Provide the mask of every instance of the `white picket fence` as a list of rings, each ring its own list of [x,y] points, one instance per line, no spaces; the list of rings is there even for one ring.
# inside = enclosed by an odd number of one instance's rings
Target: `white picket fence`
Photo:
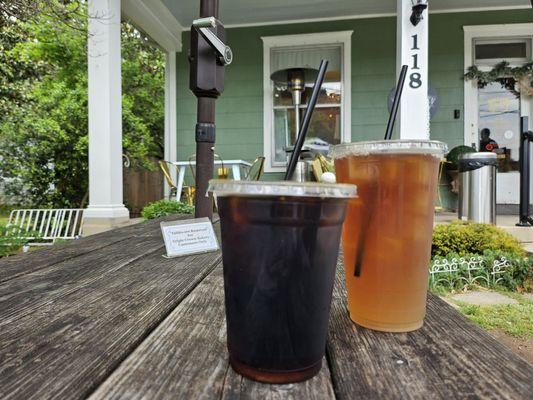
[[[82,232],[83,209],[19,209],[11,211],[6,229],[6,234],[12,234],[21,239],[27,240],[28,244],[35,245],[47,245],[52,244],[58,239],[74,239],[80,237]]]
[[[510,261],[503,257],[498,260],[494,260],[490,273],[485,265],[485,261],[480,257],[472,257],[468,259],[463,258],[443,259],[433,261],[430,267],[430,285],[433,287],[440,283],[445,283],[451,287],[455,285],[459,282],[464,282],[465,285],[479,284],[483,282],[487,284],[497,284],[503,279],[502,274],[504,274],[506,269],[511,266]],[[461,271],[466,272],[466,276],[461,276],[457,274]]]

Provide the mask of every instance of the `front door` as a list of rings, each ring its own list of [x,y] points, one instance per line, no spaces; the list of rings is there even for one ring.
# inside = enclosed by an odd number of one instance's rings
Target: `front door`
[[[464,144],[482,151],[495,151],[498,155],[499,165],[497,179],[497,192],[496,199],[498,204],[519,204],[520,190],[519,159],[520,133],[520,116],[526,116],[531,120],[533,115],[533,97],[516,91],[509,81],[507,88],[497,81],[480,88],[477,81],[465,79],[464,84]],[[481,71],[489,72],[498,64],[505,60],[512,67],[521,66],[533,61],[533,23],[516,24],[464,26],[465,71],[474,65]],[[530,129],[533,125],[533,121],[530,122]]]
[[[476,145],[479,151],[491,151],[497,153],[498,157],[497,198],[497,204],[517,204],[519,200],[519,157],[520,135],[520,95],[507,89],[499,83],[491,83],[486,86],[478,89],[478,137]]]

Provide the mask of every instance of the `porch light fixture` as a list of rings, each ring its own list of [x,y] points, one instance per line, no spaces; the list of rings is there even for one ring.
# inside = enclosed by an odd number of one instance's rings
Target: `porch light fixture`
[[[413,5],[412,9],[412,13],[410,17],[410,20],[413,25],[414,26],[419,25],[418,24],[423,18],[422,14],[424,10],[428,7],[428,0],[411,0]]]

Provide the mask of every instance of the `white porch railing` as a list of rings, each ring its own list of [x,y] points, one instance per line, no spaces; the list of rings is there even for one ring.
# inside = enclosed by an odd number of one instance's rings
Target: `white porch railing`
[[[20,209],[11,211],[6,229],[6,234],[11,234],[15,235],[20,239],[28,240],[28,244],[35,245],[43,245],[52,244],[58,239],[74,239],[80,237],[82,232],[83,209]]]

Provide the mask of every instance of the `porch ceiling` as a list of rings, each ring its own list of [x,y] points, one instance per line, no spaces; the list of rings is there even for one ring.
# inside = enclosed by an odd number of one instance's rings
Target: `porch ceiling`
[[[392,14],[396,13],[396,0],[261,0],[220,0],[220,17],[226,26],[264,24],[313,19],[330,19],[369,16],[375,15]],[[526,8],[531,7],[530,0],[430,0],[430,11],[435,12],[484,9]],[[163,0],[163,2],[183,27],[189,27],[193,19],[198,18],[199,0]]]

